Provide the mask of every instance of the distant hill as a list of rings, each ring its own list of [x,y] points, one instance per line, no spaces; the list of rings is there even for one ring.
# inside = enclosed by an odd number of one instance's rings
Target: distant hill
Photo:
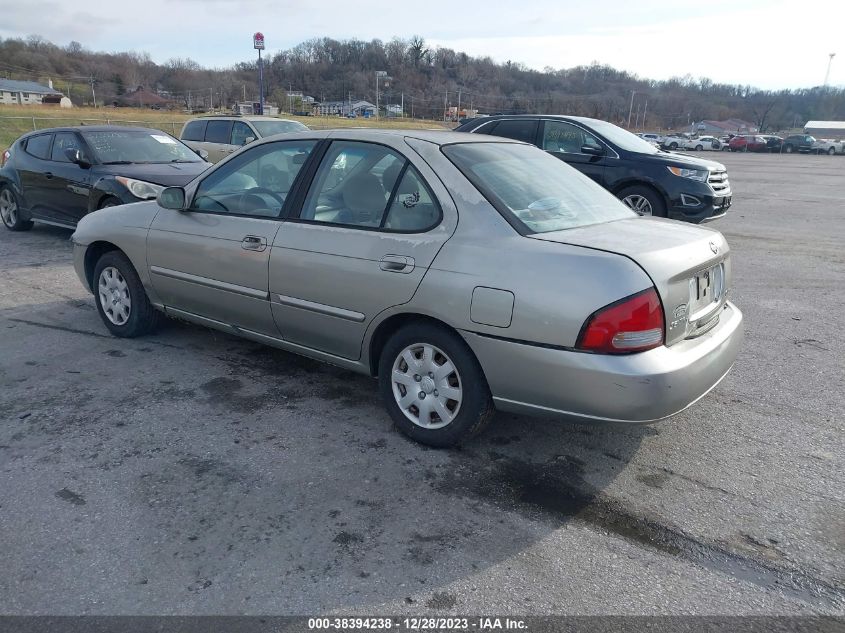
[[[322,38],[309,40],[265,60],[265,95],[284,110],[302,105],[288,91],[322,100],[364,99],[375,103],[375,72],[385,70],[392,80],[380,83],[380,104],[403,104],[407,116],[442,118],[445,105],[476,109],[484,113],[564,113],[602,118],[617,123],[641,129],[686,129],[690,122],[736,118],[752,122],[763,131],[801,127],[808,119],[845,120],[845,89],[816,87],[796,90],[764,91],[748,86],[717,84],[706,78],[681,77],[663,81],[649,80],[599,64],[563,69],[531,70],[516,62],[496,63],[489,57],[474,57],[446,48],[428,46],[422,37],[395,38],[387,42]],[[92,79],[98,103],[127,102],[119,97],[142,87],[183,106],[202,107],[228,105],[244,98],[254,100],[257,94],[257,62],[240,62],[227,69],[206,69],[190,59],[174,58],[156,65],[146,52],[105,53],[89,51],[76,41],[62,48],[34,35],[24,39],[0,39],[0,77],[41,81],[49,80],[76,103],[91,102]]]

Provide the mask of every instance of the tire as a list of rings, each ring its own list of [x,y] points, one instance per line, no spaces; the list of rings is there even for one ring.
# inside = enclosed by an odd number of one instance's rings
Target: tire
[[[480,432],[491,421],[494,411],[492,397],[481,367],[467,344],[456,334],[440,326],[422,321],[404,326],[392,335],[383,348],[379,363],[379,389],[389,414],[400,431],[413,440],[434,447],[443,448],[459,445]],[[448,362],[454,370],[440,376],[436,373],[438,368],[446,368]],[[441,395],[447,388],[451,393]],[[428,411],[419,407],[425,404]],[[437,412],[444,411],[443,417]]]
[[[635,185],[624,188],[616,194],[619,199],[630,208],[641,215],[659,217],[667,217],[666,208],[666,204],[661,194],[649,187],[641,185]]]
[[[113,335],[122,338],[134,338],[151,332],[159,325],[163,317],[150,303],[145,290],[136,271],[127,256],[121,252],[114,250],[106,253],[99,259],[95,267],[92,283],[98,313],[106,326]]]
[[[674,151],[678,149],[678,143],[674,142],[673,142],[669,144],[669,149]]]
[[[794,150],[792,145],[790,144],[786,144],[783,148],[783,152],[789,154],[793,153]]]
[[[695,147],[695,151],[703,151],[703,146],[701,145],[696,145]]]
[[[836,151],[834,147],[830,147],[827,151],[827,154],[831,156],[836,154]]]
[[[0,218],[5,227],[13,231],[23,231],[31,229],[33,225],[33,221],[22,219],[20,213],[20,205],[18,197],[10,186],[2,186],[0,189]]]

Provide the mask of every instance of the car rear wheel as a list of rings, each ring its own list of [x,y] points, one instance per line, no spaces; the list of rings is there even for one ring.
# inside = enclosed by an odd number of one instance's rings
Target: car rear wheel
[[[10,187],[5,186],[0,189],[0,218],[5,226],[12,231],[22,231],[31,229],[33,225],[32,221],[22,219],[20,213],[20,207],[17,196]]]
[[[678,143],[674,142],[672,142],[671,144],[670,142],[669,149],[672,150],[677,150],[678,148]]]
[[[444,328],[428,323],[414,323],[401,328],[385,344],[379,360],[379,388],[389,413],[397,427],[409,437],[421,443],[436,447],[448,447],[457,445],[480,432],[492,417],[494,410],[490,391],[479,363],[465,342],[456,334]]]
[[[119,251],[109,251],[100,258],[94,270],[93,287],[98,312],[105,325],[114,336],[131,338],[143,335],[153,330],[160,323],[162,316],[150,303],[139,277],[127,256]]]
[[[699,144],[700,145],[696,145],[695,148],[696,151],[703,151],[703,146]]]
[[[793,153],[793,146],[790,144],[788,144],[783,147],[783,151],[786,153]]]
[[[832,147],[827,150],[828,155],[835,155],[836,151],[834,147]]]
[[[644,216],[666,217],[666,205],[661,195],[654,190],[648,187],[638,185],[625,188],[618,193],[617,197],[630,208],[638,214]]]

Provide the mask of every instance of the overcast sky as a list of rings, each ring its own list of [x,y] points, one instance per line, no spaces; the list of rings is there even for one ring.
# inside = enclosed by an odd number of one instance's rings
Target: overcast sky
[[[498,61],[514,60],[533,68],[566,68],[595,61],[657,80],[681,75],[706,76],[718,82],[748,84],[763,88],[809,87],[823,84],[829,53],[841,53],[832,63],[830,85],[845,85],[845,41],[840,32],[845,22],[845,0],[545,0],[407,1],[211,0],[0,0],[0,37],[24,37],[34,33],[63,46],[73,39],[96,51],[146,51],[159,64],[172,57],[190,57],[205,66],[223,67],[254,57],[251,36],[258,29],[265,34],[268,54],[313,37],[383,39],[421,35],[432,45],[445,46],[477,56],[488,55]]]

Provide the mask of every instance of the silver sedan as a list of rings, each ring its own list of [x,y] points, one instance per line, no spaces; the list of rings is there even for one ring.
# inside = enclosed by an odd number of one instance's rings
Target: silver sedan
[[[741,313],[727,298],[732,279],[728,243],[716,230],[636,215],[605,190],[570,167],[533,146],[504,139],[446,132],[355,130],[299,133],[250,144],[183,188],[166,188],[156,200],[105,209],[84,217],[73,236],[77,274],[94,295],[103,324],[116,336],[135,337],[151,331],[165,314],[377,377],[386,407],[398,427],[413,439],[435,446],[456,445],[479,431],[498,410],[585,421],[654,422],[685,409],[713,388],[730,370],[742,341]]]

